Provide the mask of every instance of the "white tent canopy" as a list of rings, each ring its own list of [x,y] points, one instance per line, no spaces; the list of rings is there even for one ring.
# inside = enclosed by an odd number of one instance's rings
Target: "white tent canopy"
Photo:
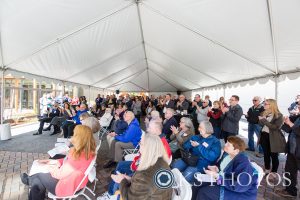
[[[126,91],[151,91],[160,92],[181,90],[186,91],[261,77],[266,77],[299,70],[300,64],[300,0],[231,0],[227,1],[217,0],[92,0],[85,1],[79,0],[0,0],[0,29],[2,66],[8,70],[17,71],[106,89]]]

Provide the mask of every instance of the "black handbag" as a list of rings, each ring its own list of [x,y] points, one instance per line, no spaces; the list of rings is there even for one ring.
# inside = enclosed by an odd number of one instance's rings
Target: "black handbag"
[[[186,150],[181,150],[181,155],[182,159],[187,165],[195,167],[193,166],[197,166],[197,165],[199,158],[198,156],[192,155],[192,153],[190,151]]]

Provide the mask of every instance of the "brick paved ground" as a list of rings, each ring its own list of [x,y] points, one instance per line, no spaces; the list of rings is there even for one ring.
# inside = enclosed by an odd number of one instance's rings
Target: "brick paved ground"
[[[36,159],[41,159],[48,158],[47,154],[36,153],[32,153],[0,151],[0,164],[1,162],[0,171],[0,200],[26,200],[28,193],[28,187],[23,185],[20,180],[20,173],[28,172],[32,163]],[[105,141],[102,144],[97,160],[97,178],[101,181],[97,183],[95,192],[97,197],[107,190],[107,187],[112,169],[102,169],[103,162],[104,164],[107,159],[107,153],[108,149],[107,144]],[[284,199],[277,196],[273,193],[274,188],[270,187],[266,187],[266,182],[267,181],[263,180],[259,189],[258,200],[282,200]],[[253,153],[248,153],[251,160],[256,162],[262,166],[263,164],[263,159],[255,157]],[[279,173],[282,173],[284,170],[284,161],[285,159],[282,155],[280,159]],[[97,199],[89,194],[88,194],[92,199]],[[88,185],[92,188],[93,188],[93,185]],[[298,181],[300,178],[298,175]],[[85,199],[81,197],[80,199]]]

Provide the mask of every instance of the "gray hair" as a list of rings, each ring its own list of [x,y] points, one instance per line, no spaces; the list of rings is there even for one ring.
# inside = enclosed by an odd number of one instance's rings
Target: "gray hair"
[[[213,133],[214,133],[213,127],[211,123],[210,122],[205,120],[206,121],[202,121],[200,124],[200,127],[202,125],[205,130],[205,133],[211,135]]]
[[[158,111],[154,110],[155,111],[151,111],[150,116],[151,114],[151,117],[156,119],[160,117],[160,115]]]
[[[189,129],[192,134],[196,133],[195,132],[194,126],[193,123],[190,118],[186,117],[183,117],[179,120],[182,121],[184,123],[185,127]]]
[[[170,108],[168,108],[167,107],[166,112],[168,111],[171,112],[171,113],[173,116],[175,112],[174,109]]]
[[[162,122],[157,120],[150,120],[149,124],[149,128],[150,126],[154,128],[155,128],[155,129],[160,131],[160,135],[161,134],[163,126],[162,127]]]
[[[97,133],[100,129],[100,125],[98,120],[94,117],[88,117],[88,118],[83,121],[82,120],[82,125],[88,126],[88,127],[92,129],[92,133]]]
[[[81,116],[78,116],[84,120],[90,117],[89,113],[87,112],[85,112],[79,115]]]

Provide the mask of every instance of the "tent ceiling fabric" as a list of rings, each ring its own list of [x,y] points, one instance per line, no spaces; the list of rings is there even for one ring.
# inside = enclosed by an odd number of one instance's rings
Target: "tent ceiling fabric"
[[[125,91],[183,91],[269,75],[274,75],[278,67],[279,72],[297,70],[300,66],[300,0],[288,0],[284,1],[238,0],[141,0],[138,7],[134,0],[91,0],[87,2],[79,0],[0,0],[0,31],[4,66],[10,69],[71,82],[103,88]]]

